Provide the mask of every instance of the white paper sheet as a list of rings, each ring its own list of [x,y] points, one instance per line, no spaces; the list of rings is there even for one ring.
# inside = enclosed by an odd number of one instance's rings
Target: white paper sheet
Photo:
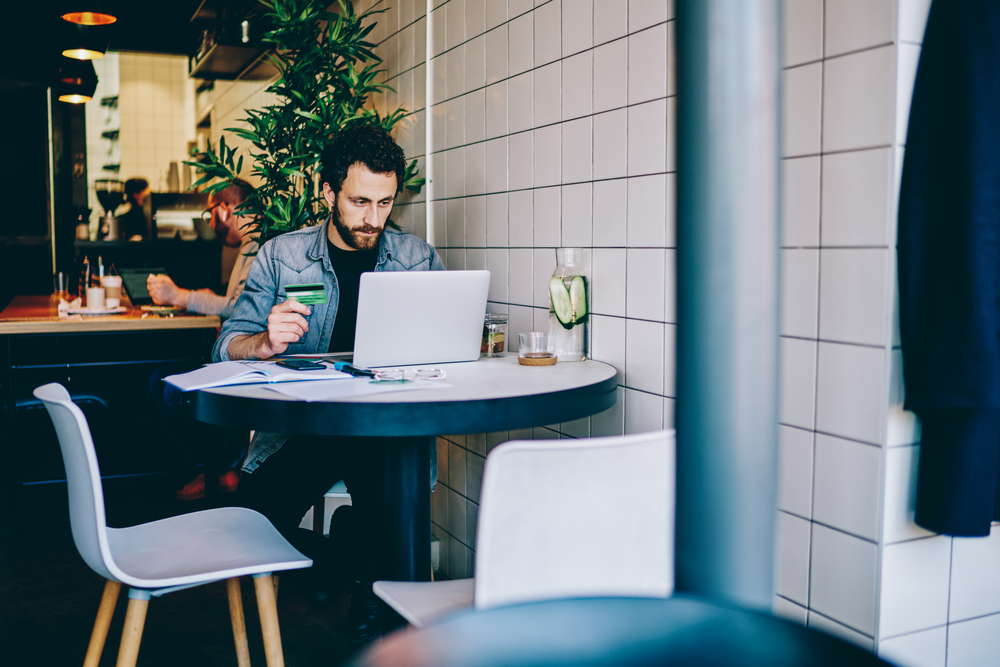
[[[442,382],[433,380],[416,380],[404,383],[384,382],[373,382],[368,378],[355,378],[348,380],[303,382],[275,384],[266,388],[281,394],[308,402],[342,399],[384,393],[429,389],[438,389],[453,386]]]

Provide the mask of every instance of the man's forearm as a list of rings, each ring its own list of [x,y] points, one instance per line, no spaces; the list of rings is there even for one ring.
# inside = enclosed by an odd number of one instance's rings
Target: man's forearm
[[[267,358],[273,356],[271,349],[268,342],[268,332],[264,331],[258,334],[241,336],[233,338],[228,347],[227,353],[229,360],[256,359]]]

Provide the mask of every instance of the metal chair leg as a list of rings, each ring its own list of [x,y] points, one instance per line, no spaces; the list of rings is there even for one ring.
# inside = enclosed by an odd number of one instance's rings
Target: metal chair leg
[[[234,577],[226,580],[228,602],[238,663],[238,667],[250,667],[249,651],[239,577]]]
[[[117,660],[116,667],[135,667],[138,655],[150,594],[146,590],[131,588],[129,592],[129,599],[121,643]]]
[[[257,602],[260,617],[267,667],[284,667],[283,655],[277,614],[275,590],[271,574],[253,575]]]
[[[121,587],[121,583],[113,580],[107,580],[105,586],[85,658],[84,667],[97,667],[101,657]]]

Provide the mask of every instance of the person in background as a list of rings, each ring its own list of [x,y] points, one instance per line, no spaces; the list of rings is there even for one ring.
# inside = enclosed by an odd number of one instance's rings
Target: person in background
[[[240,480],[237,468],[242,461],[249,439],[247,432],[217,427],[188,419],[181,414],[182,392],[161,379],[167,375],[194,369],[165,367],[156,370],[150,380],[150,391],[155,404],[174,440],[182,458],[193,474],[196,464],[204,463],[204,472],[198,473],[175,493],[177,500],[188,501],[204,498],[206,494],[206,474],[215,479],[218,492],[227,493],[236,490]],[[210,226],[225,246],[241,248],[231,274],[226,295],[219,295],[208,289],[191,290],[179,288],[168,275],[150,275],[147,279],[147,287],[155,304],[176,306],[195,313],[217,315],[224,321],[232,314],[234,306],[242,291],[258,248],[255,234],[251,230],[252,220],[234,213],[254,190],[247,182],[237,179],[229,187],[209,197]]]
[[[144,209],[145,198],[149,195],[150,189],[147,181],[142,178],[135,177],[127,180],[124,185],[125,202],[131,206],[123,215],[119,216],[123,238],[130,240],[141,240],[148,232],[148,222]]]
[[[218,295],[205,287],[195,291],[178,287],[170,277],[162,274],[150,275],[147,280],[147,288],[155,304],[175,306],[199,314],[217,315],[224,321],[231,315],[236,301],[242,292],[257,249],[256,235],[250,231],[251,219],[234,214],[254,189],[244,181],[237,179],[228,188],[209,196],[210,226],[226,247],[240,248],[240,254],[233,268],[225,295]]]

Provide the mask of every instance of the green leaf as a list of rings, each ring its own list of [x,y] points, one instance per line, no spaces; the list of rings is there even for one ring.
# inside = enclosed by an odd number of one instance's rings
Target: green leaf
[[[294,113],[302,117],[307,118],[311,120],[318,121],[322,120],[317,114],[296,109]]]

